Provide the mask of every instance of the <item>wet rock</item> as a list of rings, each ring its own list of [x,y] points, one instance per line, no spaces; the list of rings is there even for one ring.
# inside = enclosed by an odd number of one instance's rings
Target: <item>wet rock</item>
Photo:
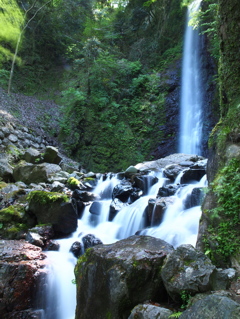
[[[206,174],[206,171],[204,167],[202,168],[194,168],[194,167],[184,171],[183,176],[181,178],[180,183],[182,184],[186,184],[190,183],[194,181],[200,181],[202,177]]]
[[[71,201],[72,205],[73,205],[76,212],[77,212],[78,218],[81,218],[83,214],[84,210],[86,206],[82,201],[78,200],[77,200],[74,198],[72,198]]]
[[[79,259],[75,272],[77,284],[77,302],[85,307],[77,307],[76,319],[94,318],[97,313],[99,318],[106,318],[111,315],[111,319],[128,318],[132,309],[138,304],[150,299],[158,301],[164,300],[166,296],[159,270],[161,267],[166,256],[173,250],[172,246],[162,240],[147,236],[133,236],[109,245],[102,245],[94,247]]]
[[[142,190],[143,192],[143,194],[147,194],[147,193],[151,186],[152,186],[158,182],[158,178],[150,175],[138,175],[134,177],[133,182],[134,182],[134,186]]]
[[[165,197],[175,195],[176,191],[182,186],[174,184],[170,184],[168,185],[162,186],[159,190],[157,196],[160,197]]]
[[[33,232],[28,232],[26,237],[26,241],[30,242],[29,243],[39,247],[43,248],[44,246],[43,238],[38,234]]]
[[[56,241],[52,240],[48,240],[45,242],[44,249],[44,250],[51,251],[58,251],[60,248],[60,244]]]
[[[98,216],[100,215],[102,208],[102,202],[100,202],[96,201],[92,203],[89,210],[90,213]]]
[[[82,246],[80,242],[79,241],[75,241],[72,245],[70,249],[70,253],[71,251],[76,258],[77,258],[81,256],[83,252]]]
[[[172,165],[167,165],[163,171],[164,176],[168,178],[172,181],[174,181],[181,171],[183,171],[183,167],[177,164],[170,164]]]
[[[198,187],[199,188],[194,188],[191,193],[191,194],[188,195],[184,203],[185,208],[187,209],[192,208],[192,207],[201,205],[203,202],[205,194],[204,192],[204,188]]]
[[[110,207],[109,216],[109,220],[112,221],[118,212],[123,208],[129,205],[128,203],[123,203],[120,199],[116,198],[111,202]]]
[[[130,319],[151,319],[155,318],[164,319],[168,319],[171,314],[173,313],[171,310],[164,308],[148,304],[141,304],[134,307],[135,308],[131,311],[131,315],[127,318]]]
[[[201,252],[196,250],[193,246],[189,245],[181,245],[174,251],[170,254],[166,260],[161,273],[164,284],[168,293],[174,301],[181,302],[181,294],[183,290],[191,295],[201,292],[212,290],[211,281],[216,267],[212,264],[210,260],[205,254]]]
[[[101,199],[99,198],[101,197],[93,193],[85,191],[81,191],[81,190],[76,189],[73,191],[72,198],[73,198],[77,200],[79,200],[85,202],[93,201]]]
[[[103,244],[101,240],[97,238],[96,237],[96,236],[92,234],[89,234],[82,237],[83,247],[84,247],[84,251],[89,248],[97,245]]]
[[[32,316],[27,316],[27,314],[34,311],[32,309],[36,307],[36,301],[38,293],[36,287],[39,287],[39,291],[43,291],[46,277],[46,259],[46,255],[42,253],[41,248],[35,246],[25,242],[26,241],[4,240],[0,240],[0,310],[1,318],[35,318]],[[26,316],[22,317],[23,312]]]
[[[116,198],[120,199],[123,202],[127,202],[130,196],[133,192],[134,190],[131,183],[123,180],[122,182],[114,187],[112,194],[112,199],[114,200]]]
[[[194,303],[190,308],[183,312],[179,318],[182,319],[211,319],[215,318],[222,319],[240,319],[240,305],[234,301],[227,297],[214,294],[206,297]]]
[[[171,197],[159,198],[155,200],[154,199],[150,199],[148,203],[148,208],[147,212],[149,221],[151,225],[152,226],[156,226],[160,224],[166,211],[168,207],[168,206],[173,204],[176,198],[172,196]]]

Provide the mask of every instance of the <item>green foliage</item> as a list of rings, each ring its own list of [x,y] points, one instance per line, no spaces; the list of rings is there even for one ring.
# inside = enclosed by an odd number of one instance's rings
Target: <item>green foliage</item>
[[[211,54],[215,59],[215,60],[217,64],[220,56],[219,53],[220,43],[219,34],[218,29],[219,31],[218,11],[219,5],[216,1],[212,0],[205,0],[204,3],[205,4],[199,14],[201,33],[207,35],[208,39],[210,40],[209,42],[209,46]]]
[[[164,95],[159,93],[159,77],[156,73],[148,74],[142,74],[142,64],[138,61],[129,61],[125,59],[120,59],[115,55],[103,50],[99,54],[95,59],[91,61],[90,73],[84,71],[89,70],[89,65],[84,62],[81,66],[77,65],[74,74],[78,68],[80,75],[83,71],[86,77],[79,77],[77,86],[80,88],[76,89],[71,88],[63,92],[63,102],[65,102],[64,110],[65,116],[62,121],[61,139],[71,155],[75,156],[79,160],[89,169],[101,171],[112,170],[122,170],[135,163],[144,160],[149,153],[155,142],[151,137],[154,135],[160,137],[161,132],[156,132],[155,128],[161,118],[160,122],[164,121],[164,115],[161,111],[164,103]]]
[[[209,227],[208,231],[210,235],[210,240],[216,242],[216,247],[214,253],[216,254],[226,262],[230,256],[235,254],[239,249],[240,240],[239,233],[239,218],[240,196],[240,161],[236,159],[232,159],[219,173],[212,185],[213,190],[217,196],[217,207],[212,210],[211,214],[212,218],[219,218],[220,221],[217,226],[213,227]],[[207,242],[207,238],[205,241]]]
[[[0,57],[0,65],[5,61],[13,58],[13,53],[19,37],[21,33],[21,29],[24,22],[24,15],[17,3],[17,1],[13,0],[12,1],[0,0]],[[16,61],[20,62],[20,58]]]
[[[172,314],[168,317],[171,318],[179,318],[182,313],[183,312],[176,312]]]
[[[181,297],[182,302],[181,309],[186,309],[189,303],[189,301],[191,297],[191,296],[187,291],[183,290],[181,293],[180,297]]]
[[[26,230],[28,228],[27,224],[27,220],[25,216],[25,212],[24,208],[25,207],[18,204],[16,205],[12,205],[8,207],[1,210],[0,211],[0,234],[1,238],[12,239],[18,238],[19,233]]]

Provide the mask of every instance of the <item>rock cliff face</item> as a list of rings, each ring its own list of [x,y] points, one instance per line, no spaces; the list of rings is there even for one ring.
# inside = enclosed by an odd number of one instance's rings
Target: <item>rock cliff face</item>
[[[45,283],[46,275],[44,268],[46,265],[46,256],[40,248],[23,241],[7,240],[0,240],[0,310],[1,318],[7,319],[14,318],[24,318],[28,319],[33,318],[39,318],[44,304],[44,296],[40,293],[43,289]]]

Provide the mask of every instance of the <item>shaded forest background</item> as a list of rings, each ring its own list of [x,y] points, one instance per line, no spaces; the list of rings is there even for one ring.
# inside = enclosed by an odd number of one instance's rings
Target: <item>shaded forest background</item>
[[[131,165],[144,160],[156,159],[159,155],[159,144],[171,140],[170,144],[166,143],[169,154],[177,151],[178,129],[176,124],[170,129],[169,119],[176,122],[173,116],[167,117],[170,108],[178,108],[178,101],[166,103],[168,95],[180,82],[181,63],[186,12],[186,5],[192,1],[170,0],[133,0],[127,1],[67,0],[42,0],[10,1],[0,0],[0,14],[2,18],[0,24],[0,86],[7,89],[13,60],[15,55],[13,79],[9,89],[14,93],[18,92],[41,99],[53,99],[59,106],[59,131],[51,126],[52,116],[47,113],[39,119],[53,136],[57,137],[69,155],[79,161],[85,168],[97,171],[122,170]],[[200,24],[202,32],[206,35],[207,49],[213,60],[215,72],[218,64],[219,46],[216,15],[218,8],[217,0],[204,0],[201,13],[192,19],[192,24]],[[20,49],[16,52],[17,43]]]

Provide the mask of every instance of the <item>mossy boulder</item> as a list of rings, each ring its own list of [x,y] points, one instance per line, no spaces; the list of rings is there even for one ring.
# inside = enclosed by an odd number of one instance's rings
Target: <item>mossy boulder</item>
[[[48,224],[52,225],[55,232],[64,235],[69,234],[75,231],[77,227],[77,214],[72,204],[69,200],[67,196],[61,193],[54,192],[38,191],[32,191],[28,197],[29,205],[29,212],[33,214],[36,218],[38,224]]]
[[[165,258],[173,250],[172,246],[162,240],[148,236],[133,236],[110,245],[100,245],[88,250],[84,255],[80,257],[76,266],[75,271],[77,286],[77,305],[76,319],[93,319],[98,313],[98,318],[112,318],[110,319],[128,318],[133,307],[147,300],[163,301],[167,297],[161,278],[161,269]]]

